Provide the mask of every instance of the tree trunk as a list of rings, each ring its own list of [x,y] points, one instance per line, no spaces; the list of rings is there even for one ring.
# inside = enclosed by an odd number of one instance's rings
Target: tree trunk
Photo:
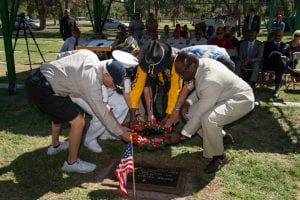
[[[57,24],[56,15],[54,14],[52,14],[53,18],[53,23],[56,27]]]
[[[69,2],[68,0],[65,0],[65,9],[68,9],[70,7],[68,6]]]
[[[225,5],[227,9],[227,13],[231,13],[232,11],[227,1],[225,0],[223,0],[223,2]]]
[[[159,1],[157,0],[155,0],[154,5],[154,9],[155,13],[154,14],[156,19],[158,20],[159,16],[158,18],[159,8]]]
[[[40,29],[43,30],[46,28],[46,18],[47,14],[46,9],[47,6],[45,1],[41,0],[36,0],[37,10],[38,8],[38,13],[40,21]]]

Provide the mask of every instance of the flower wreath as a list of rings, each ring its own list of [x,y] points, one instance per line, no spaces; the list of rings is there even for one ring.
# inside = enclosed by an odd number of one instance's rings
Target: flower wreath
[[[142,122],[140,121],[133,125],[132,124],[131,128],[134,133],[137,133],[132,135],[132,143],[136,145],[143,150],[147,150],[164,149],[168,142],[171,136],[171,128],[169,127],[164,127],[159,124],[156,122]]]

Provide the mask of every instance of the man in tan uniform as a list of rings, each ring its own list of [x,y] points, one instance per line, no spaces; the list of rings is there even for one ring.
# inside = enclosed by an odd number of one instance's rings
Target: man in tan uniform
[[[217,171],[228,161],[226,155],[224,154],[223,137],[224,133],[223,126],[237,120],[251,111],[254,107],[254,97],[253,92],[250,86],[221,63],[212,59],[206,58],[198,58],[193,54],[185,52],[179,52],[175,64],[175,69],[176,71],[184,81],[195,80],[195,90],[188,98],[181,109],[183,115],[188,120],[180,134],[190,138],[197,132],[203,139],[203,156],[207,158],[213,158],[205,170],[206,173],[213,173]]]

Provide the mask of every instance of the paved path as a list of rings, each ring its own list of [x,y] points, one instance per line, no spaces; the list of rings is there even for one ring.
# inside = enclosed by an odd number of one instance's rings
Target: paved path
[[[272,105],[277,106],[291,106],[300,107],[300,102],[273,102]]]

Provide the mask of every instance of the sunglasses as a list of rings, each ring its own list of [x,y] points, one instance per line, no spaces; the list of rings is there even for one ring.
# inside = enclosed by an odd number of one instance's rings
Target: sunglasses
[[[218,32],[215,34],[220,35],[224,33],[225,32]]]

